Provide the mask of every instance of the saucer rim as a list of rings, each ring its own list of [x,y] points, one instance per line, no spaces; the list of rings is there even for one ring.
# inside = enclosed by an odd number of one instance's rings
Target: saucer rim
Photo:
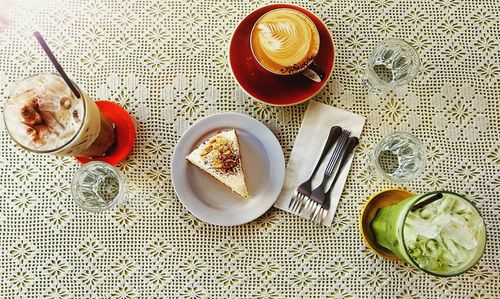
[[[233,30],[229,43],[229,47],[227,49],[227,54],[230,72],[239,87],[248,95],[253,99],[264,104],[271,106],[280,107],[284,107],[298,105],[308,101],[322,91],[332,77],[335,64],[335,53],[336,53],[334,40],[330,31],[322,19],[308,9],[297,5],[286,3],[277,3],[273,4],[264,5],[253,10],[244,17]],[[265,101],[256,97],[252,93],[242,86],[234,73],[230,53],[233,40],[235,34],[238,29],[243,21],[253,13],[261,9],[267,7],[275,7],[275,9],[282,8],[299,8],[304,10],[316,17],[321,24],[325,27],[331,42],[333,51],[332,60],[333,60],[332,67],[328,75],[323,81],[322,85],[319,89],[309,96],[300,101],[284,104],[278,104]],[[269,72],[271,74],[278,76],[287,76],[285,75],[280,75]]]

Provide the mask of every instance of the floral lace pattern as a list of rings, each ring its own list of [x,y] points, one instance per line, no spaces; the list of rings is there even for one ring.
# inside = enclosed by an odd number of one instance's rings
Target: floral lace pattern
[[[232,77],[226,54],[233,30],[244,16],[256,8],[275,1],[127,0],[64,0],[18,1],[0,0],[0,95],[5,95],[15,81],[38,72],[55,71],[31,35],[34,30],[41,31],[72,79],[92,97],[116,101],[132,114],[138,124],[136,143],[130,156],[117,166],[128,178],[128,202],[101,214],[90,214],[78,208],[71,198],[70,183],[78,165],[72,158],[30,154],[14,144],[3,127],[3,116],[0,112],[0,289],[1,298],[399,298],[500,298],[500,239],[500,145],[499,141],[500,91],[500,8],[497,0],[371,0],[363,1],[299,0],[293,2],[310,10],[324,20],[335,42],[335,66],[333,76],[315,100],[366,116],[367,120],[332,228],[320,227],[287,213],[273,209],[252,223],[231,228],[208,225],[193,217],[180,203],[171,185],[170,158],[177,141],[189,126],[201,118],[218,112],[233,111],[247,114],[261,121],[276,134],[288,159],[307,104],[288,107],[273,107],[254,101],[240,89]],[[372,147],[384,135],[395,130],[411,132],[421,139],[427,150],[427,167],[421,177],[402,186],[416,192],[448,189],[465,195],[475,201],[486,221],[489,236],[486,252],[478,265],[462,276],[451,278],[431,277],[400,261],[382,260],[364,245],[358,230],[358,216],[366,198],[377,191],[396,185],[375,179],[367,169]],[[367,59],[375,46],[385,37],[403,38],[414,46],[422,59],[418,77],[407,86],[380,97],[368,95],[361,82]]]

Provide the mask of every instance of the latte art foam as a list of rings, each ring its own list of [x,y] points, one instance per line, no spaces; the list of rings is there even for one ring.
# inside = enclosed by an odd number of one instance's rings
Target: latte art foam
[[[320,40],[318,30],[312,21],[306,16],[298,11],[291,9],[276,9],[267,13],[260,18],[255,25],[252,33],[251,42],[253,53],[261,65],[270,71],[277,74],[293,74],[301,71],[309,65],[317,54],[319,48]]]

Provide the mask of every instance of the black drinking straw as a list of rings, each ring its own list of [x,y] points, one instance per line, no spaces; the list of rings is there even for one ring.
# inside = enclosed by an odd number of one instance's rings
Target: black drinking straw
[[[37,31],[33,33],[38,42],[41,46],[47,55],[58,72],[76,97],[76,98],[80,98],[81,96],[79,92],[67,75],[57,60],[47,44],[41,34]]]
[[[424,207],[429,204],[443,197],[443,194],[441,193],[436,193],[436,194],[413,206],[414,207],[410,210],[413,212],[414,212],[419,209]]]

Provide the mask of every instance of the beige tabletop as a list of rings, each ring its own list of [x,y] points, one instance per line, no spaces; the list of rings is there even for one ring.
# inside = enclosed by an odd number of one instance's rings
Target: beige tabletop
[[[71,198],[69,186],[78,165],[73,159],[31,154],[15,146],[0,123],[0,298],[454,298],[500,298],[500,147],[499,139],[500,91],[500,3],[496,0],[306,0],[293,2],[310,10],[327,23],[335,44],[335,65],[332,77],[325,88],[313,99],[365,116],[367,120],[332,227],[324,228],[293,215],[273,209],[254,222],[236,227],[219,227],[205,224],[191,216],[176,197],[171,182],[169,161],[173,148],[181,134],[198,119],[218,112],[233,111],[247,114],[261,121],[275,133],[288,159],[307,104],[288,107],[271,107],[254,101],[239,88],[230,72],[226,53],[233,29],[246,14],[270,1],[234,1],[57,0],[35,1],[0,0],[0,94],[4,95],[14,81],[38,72],[54,70],[31,34],[35,30],[41,31],[72,79],[92,97],[111,99],[126,107],[137,121],[137,140],[131,156],[118,167],[129,179],[129,202],[102,214],[90,214],[78,208]],[[464,194],[475,202],[485,218],[488,234],[487,250],[479,264],[464,275],[453,278],[436,278],[416,270],[402,262],[379,259],[364,245],[358,230],[358,218],[364,202],[371,194],[391,186],[404,187],[416,193],[444,189]],[[368,95],[360,80],[371,51],[386,36],[406,39],[418,50],[422,63],[420,74],[407,88],[379,97]],[[368,157],[373,145],[384,135],[395,130],[410,131],[424,142],[428,156],[428,166],[420,178],[402,186],[373,178],[367,171]]]

